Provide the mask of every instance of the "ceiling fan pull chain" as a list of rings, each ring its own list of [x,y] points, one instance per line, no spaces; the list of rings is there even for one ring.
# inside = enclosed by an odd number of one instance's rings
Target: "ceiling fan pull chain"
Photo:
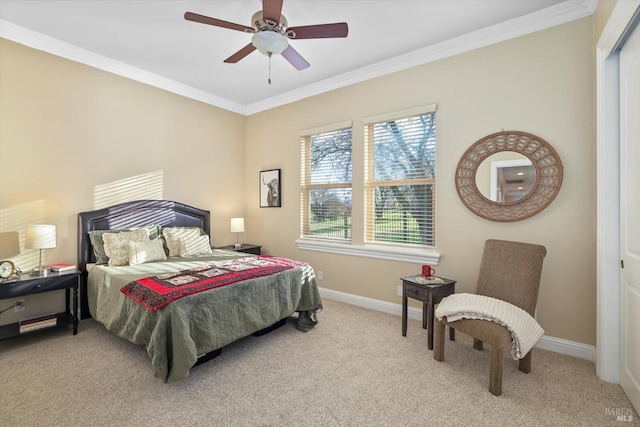
[[[272,54],[270,53],[268,53],[269,66],[268,73],[269,74],[268,79],[268,84],[271,85],[271,60]]]

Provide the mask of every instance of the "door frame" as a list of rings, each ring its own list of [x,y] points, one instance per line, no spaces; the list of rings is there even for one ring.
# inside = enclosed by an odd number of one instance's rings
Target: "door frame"
[[[524,166],[530,166],[535,172],[535,168],[533,165],[531,160],[527,158],[518,159],[495,161],[491,162],[491,169],[490,178],[491,182],[490,193],[490,200],[494,201],[498,201],[498,190],[500,186],[499,179],[499,170],[505,168]],[[527,195],[531,189],[530,187],[529,190],[525,192],[519,197],[521,198]],[[500,202],[504,202],[504,200],[499,200]]]
[[[617,2],[596,46],[596,155],[597,181],[596,185],[597,221],[596,243],[597,247],[596,273],[597,287],[597,305],[596,372],[599,378],[605,381],[618,384],[620,379],[620,301],[621,295],[620,270],[620,169],[619,162],[620,140],[619,87],[619,57],[618,50],[621,46],[620,42],[633,20],[635,12],[640,6],[640,0],[626,0]]]

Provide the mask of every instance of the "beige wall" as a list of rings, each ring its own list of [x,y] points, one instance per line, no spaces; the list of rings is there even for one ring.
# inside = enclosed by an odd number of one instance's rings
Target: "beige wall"
[[[597,42],[603,31],[606,25],[617,2],[617,0],[599,0],[595,11],[593,15],[594,41],[594,47]]]
[[[442,253],[438,274],[459,280],[458,291],[473,291],[483,241],[490,237],[542,243],[548,248],[538,304],[538,316],[546,335],[588,344],[595,344],[595,201],[592,18],[585,19],[289,104],[248,118],[0,39],[0,231],[18,229],[39,221],[58,225],[58,248],[46,252],[46,262],[76,262],[76,213],[93,208],[96,189],[124,183],[131,178],[162,172],[161,196],[212,210],[213,245],[224,245],[236,239],[228,231],[228,218],[245,214],[247,231],[242,240],[264,245],[265,252],[305,260],[324,273],[322,287],[397,303],[398,277],[419,272],[419,265],[298,250],[294,242],[299,234],[299,130],[350,120],[354,122],[354,156],[362,156],[362,117],[436,103],[438,107],[437,249]],[[454,171],[460,156],[475,140],[502,129],[535,133],[553,145],[564,163],[564,185],[554,202],[542,214],[518,223],[494,223],[473,215],[460,201],[454,187]],[[282,168],[282,209],[259,209],[259,170]],[[362,208],[362,187],[354,184],[354,210]],[[39,302],[27,304],[27,311],[50,307],[44,295]],[[27,249],[24,269],[37,264],[37,255]],[[354,241],[362,242],[362,233],[354,218]],[[3,313],[0,324],[10,322],[14,313]],[[354,164],[354,176],[362,176],[362,164]]]
[[[142,183],[132,177],[161,176],[147,189],[138,188],[136,194],[159,194],[163,197],[211,210],[213,245],[224,245],[236,240],[229,232],[229,218],[244,214],[245,116],[217,108],[5,40],[0,38],[0,231],[17,230],[24,236],[27,224],[50,223],[57,225],[57,248],[44,251],[44,263],[76,262],[77,212],[93,210],[96,191],[106,187],[117,200],[128,197]],[[51,310],[50,301],[58,297],[44,294],[28,298],[25,317],[39,315],[38,310]],[[25,270],[37,265],[37,250],[24,250],[17,264]],[[0,315],[0,324],[10,323],[18,314],[10,311]],[[6,303],[0,300],[0,310]]]
[[[362,157],[363,117],[435,103],[438,107],[437,248],[442,255],[437,274],[459,280],[458,292],[473,292],[483,241],[489,238],[509,239],[544,244],[547,249],[538,305],[538,318],[547,335],[587,344],[595,344],[595,200],[593,31],[591,17],[446,59],[340,89],[250,116],[247,121],[246,202],[248,237],[251,242],[263,244],[266,252],[309,261],[315,269],[324,271],[322,287],[396,303],[401,302],[396,293],[399,277],[419,272],[419,265],[298,250],[294,242],[299,237],[299,131],[353,119],[354,158]],[[471,144],[484,136],[503,129],[524,131],[538,135],[554,146],[564,164],[564,184],[556,199],[540,215],[515,223],[497,223],[485,220],[468,211],[459,199],[454,186],[454,173],[459,158]],[[258,174],[261,169],[282,168],[282,209],[262,209],[258,207]],[[354,182],[354,243],[362,242],[362,221],[358,221],[356,212],[362,212],[362,186]],[[362,164],[358,162],[353,166],[354,176],[362,176]]]

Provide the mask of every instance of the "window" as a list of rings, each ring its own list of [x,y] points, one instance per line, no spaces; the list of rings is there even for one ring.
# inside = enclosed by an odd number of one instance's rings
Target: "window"
[[[344,241],[351,241],[352,181],[352,141],[351,122],[327,128],[303,132],[301,143],[301,236],[322,239]]]
[[[298,249],[415,263],[437,265],[440,255],[435,247],[436,105],[431,105],[363,119],[363,127],[355,129],[356,139],[352,137],[352,122],[301,131],[301,214],[300,237],[296,242]],[[353,177],[352,165],[357,173]]]
[[[397,113],[395,117],[379,116],[365,120],[365,205],[364,209],[365,243],[371,243],[415,247],[435,246],[435,202],[436,148],[435,105],[423,109],[421,113],[412,112]]]

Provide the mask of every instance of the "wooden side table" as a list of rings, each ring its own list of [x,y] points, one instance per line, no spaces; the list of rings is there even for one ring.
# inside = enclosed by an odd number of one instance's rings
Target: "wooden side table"
[[[418,275],[414,276],[402,277],[403,286],[402,305],[402,336],[406,336],[407,328],[407,298],[409,297],[423,302],[423,329],[428,329],[428,346],[429,350],[433,350],[433,340],[434,318],[435,305],[439,303],[443,298],[454,293],[456,281],[454,280],[442,278],[445,282],[441,284],[420,284],[414,278],[422,276]],[[455,341],[455,330],[450,327],[450,340]]]

